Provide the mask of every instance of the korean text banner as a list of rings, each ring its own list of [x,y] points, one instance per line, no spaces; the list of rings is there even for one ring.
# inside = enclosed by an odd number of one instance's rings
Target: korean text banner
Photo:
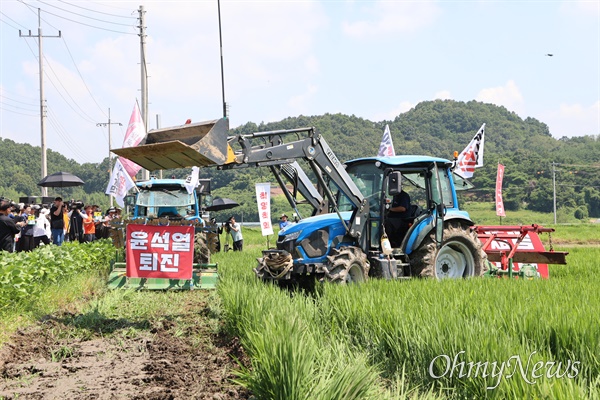
[[[149,278],[180,279],[187,280],[192,279],[193,249],[194,243],[194,226],[158,226],[130,224],[127,226],[126,251],[126,276],[136,278]]]
[[[271,235],[273,234],[273,229],[271,220],[270,203],[270,183],[256,183],[256,193],[258,208],[259,220],[263,237],[264,236]]]

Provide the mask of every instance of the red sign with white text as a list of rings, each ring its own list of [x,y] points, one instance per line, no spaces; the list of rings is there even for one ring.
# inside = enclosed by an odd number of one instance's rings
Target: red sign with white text
[[[506,216],[504,207],[503,203],[502,192],[502,186],[504,171],[504,165],[498,164],[495,195],[496,207],[496,215],[499,216],[504,217]]]
[[[136,278],[149,278],[182,279],[187,280],[192,279],[193,249],[194,243],[194,226],[161,226],[130,224],[127,226],[126,249],[126,276]]]

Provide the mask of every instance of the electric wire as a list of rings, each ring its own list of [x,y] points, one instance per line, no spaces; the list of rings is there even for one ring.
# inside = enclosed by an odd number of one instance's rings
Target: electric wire
[[[27,108],[13,105],[9,103],[3,102],[5,101],[0,101],[0,104],[21,110],[33,112],[34,112],[38,111],[35,109]]]
[[[0,109],[4,111],[16,114],[33,117],[38,117],[39,119],[39,113],[37,114],[30,114],[19,112],[3,108],[0,104]]]
[[[64,90],[67,95],[71,100],[77,107],[82,113],[76,112],[77,114],[84,119],[86,119],[90,122],[94,123],[94,118],[90,116],[82,109],[77,101],[73,98],[69,92],[65,87],[62,82],[59,76],[57,75],[48,59],[44,55],[43,57],[51,71],[54,75],[58,81],[60,85]],[[53,86],[59,91],[59,90],[52,80],[49,74],[44,70],[45,74],[48,78]],[[66,101],[65,97],[61,93],[61,97]],[[73,107],[69,106],[74,110]]]
[[[0,22],[2,22],[12,28],[16,30],[20,30],[19,28],[14,26],[1,18],[0,17]],[[4,15],[3,12],[2,14]]]
[[[77,13],[65,9],[51,4],[41,0],[36,0],[40,3],[72,14],[82,17],[110,24],[124,26],[130,27],[132,25],[128,24],[127,24],[109,21],[96,18]]]
[[[30,103],[17,100],[7,96],[0,94],[0,97],[13,101],[17,103],[23,104],[26,105],[35,106],[39,106],[39,104],[34,103]]]
[[[48,120],[53,126],[56,130],[56,131],[63,140],[64,144],[74,153],[76,153],[78,157],[84,159],[89,160],[85,153],[79,145],[77,140],[73,139],[68,132],[60,122],[53,110],[50,107],[46,107],[47,110]]]
[[[73,63],[84,85],[90,96],[96,105],[105,117],[107,117],[107,115],[99,104],[95,97],[92,94],[81,73],[79,69],[76,64],[76,63],[68,46],[63,36],[62,38],[68,53]]]
[[[114,17],[135,19],[136,17],[118,15],[109,13],[102,12],[100,11],[94,10],[73,4],[63,0],[59,0],[60,2],[68,5],[74,7],[82,9],[88,11],[97,13]]]
[[[0,14],[4,15],[7,18],[11,20],[11,21],[25,29],[26,29],[25,26],[24,26],[4,13],[5,12],[0,11]]]
[[[137,33],[135,33],[119,31],[111,29],[104,28],[93,25],[87,24],[79,21],[64,17],[60,15],[50,12],[46,10],[42,10],[47,14],[52,15],[58,18],[59,18],[75,23],[93,28],[111,32],[129,35],[137,35]],[[25,5],[29,8],[34,8],[34,7],[26,3],[25,4],[23,0],[16,0]],[[47,25],[53,26],[45,20],[44,21],[49,24]],[[30,11],[34,12],[33,10]]]

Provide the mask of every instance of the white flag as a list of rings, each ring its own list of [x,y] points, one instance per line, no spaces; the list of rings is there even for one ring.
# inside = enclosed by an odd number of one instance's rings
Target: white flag
[[[137,146],[147,135],[145,126],[138,106],[136,101],[132,114],[130,118],[128,127],[124,138],[123,147],[124,148]],[[119,159],[126,170],[131,177],[135,176],[142,167],[130,160],[120,157]]]
[[[193,165],[192,170],[192,174],[187,177],[185,182],[184,184],[188,193],[191,194],[193,193],[194,189],[198,186],[199,182],[199,167]]]
[[[388,125],[386,124],[384,132],[382,139],[377,156],[395,156],[395,152],[394,147],[392,141],[390,130]]]
[[[119,159],[117,159],[114,167],[105,193],[114,197],[116,201],[119,206],[124,207],[124,198],[128,191],[136,185],[121,163]]]
[[[270,183],[255,183],[258,210],[259,218],[262,234],[263,236],[272,235],[273,233],[273,229],[271,220],[270,203]]]
[[[457,160],[457,164],[455,172],[464,178],[472,178],[475,168],[483,167],[484,139],[484,133],[485,123],[484,123],[468,145],[460,154]]]

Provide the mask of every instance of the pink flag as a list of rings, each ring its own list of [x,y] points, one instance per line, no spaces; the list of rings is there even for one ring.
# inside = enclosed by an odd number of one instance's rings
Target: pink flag
[[[386,125],[382,139],[377,156],[395,156],[395,152],[392,141],[390,130],[388,125],[386,123]]]
[[[502,217],[506,217],[505,210],[503,205],[502,192],[502,184],[504,172],[504,165],[498,164],[497,176],[496,181],[496,190],[495,194],[496,206],[496,215]]]
[[[136,101],[124,139],[122,148],[138,146],[146,136],[146,131],[137,102]],[[122,157],[118,157],[127,172],[133,178],[141,168],[139,165],[129,160]]]
[[[484,135],[485,123],[484,123],[468,145],[460,154],[457,160],[457,164],[455,172],[464,178],[471,178],[474,172],[474,168],[483,167]]]

